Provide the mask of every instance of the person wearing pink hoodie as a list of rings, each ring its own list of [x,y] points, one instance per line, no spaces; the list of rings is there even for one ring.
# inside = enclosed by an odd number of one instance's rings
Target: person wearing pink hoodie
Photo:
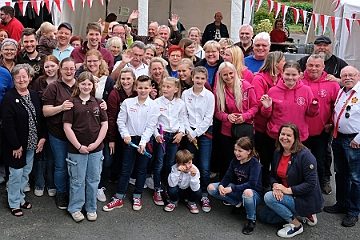
[[[222,122],[220,139],[221,141],[221,152],[223,157],[219,166],[220,179],[225,175],[225,174],[231,161],[234,157],[233,148],[234,150],[234,144],[237,139],[234,139],[231,134],[231,130],[232,124],[247,124],[251,133],[247,136],[253,139],[253,119],[258,109],[254,89],[252,85],[246,81],[241,81],[233,64],[229,62],[224,62],[219,67],[218,74],[218,78],[215,95],[215,117]]]
[[[270,52],[265,59],[263,66],[260,69],[258,74],[254,78],[252,82],[255,91],[256,99],[259,109],[263,106],[260,100],[263,95],[268,93],[269,90],[274,86],[281,80],[283,68],[286,62],[285,58],[283,53],[279,51]],[[263,116],[259,110],[254,117],[255,139],[255,150],[259,153],[262,166],[262,183],[265,188],[269,187],[269,170],[272,157],[275,147],[272,140],[266,133],[268,119]],[[270,145],[270,148],[266,147]]]
[[[303,143],[311,150],[317,161],[317,166],[319,179],[323,193],[328,182],[324,180],[325,162],[326,152],[330,133],[333,126],[332,114],[336,98],[340,88],[338,83],[334,81],[330,81],[326,80],[327,73],[324,70],[325,66],[323,58],[317,54],[313,54],[307,59],[306,68],[302,82],[306,85],[310,87],[315,97],[318,98],[320,107],[319,110],[319,115],[313,118],[306,117],[306,121],[309,126],[309,138]]]
[[[317,116],[319,112],[319,106],[318,99],[314,97],[310,87],[306,86],[302,81],[299,81],[301,69],[299,63],[291,61],[284,64],[283,77],[283,81],[278,82],[278,84],[269,90],[268,94],[263,95],[260,100],[263,105],[261,108],[261,114],[265,117],[269,118],[266,131],[269,136],[275,141],[276,137],[281,125],[288,122],[292,122],[298,126],[300,131],[300,139],[303,143],[309,136],[308,125],[306,120],[306,116],[311,117]]]

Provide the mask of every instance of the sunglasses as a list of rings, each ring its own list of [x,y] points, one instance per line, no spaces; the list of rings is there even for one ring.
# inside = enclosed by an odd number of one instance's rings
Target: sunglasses
[[[349,110],[350,111],[351,110],[351,106],[349,104],[346,108],[347,113],[346,111],[345,116],[345,118],[349,118],[350,116]]]

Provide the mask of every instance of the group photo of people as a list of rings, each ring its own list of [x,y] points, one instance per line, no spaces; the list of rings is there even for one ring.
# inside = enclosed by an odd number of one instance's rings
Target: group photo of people
[[[191,214],[206,213],[223,210],[211,207],[214,201],[232,207],[232,213],[244,211],[246,218],[240,229],[245,236],[254,233],[258,222],[283,225],[276,233],[278,237],[291,238],[318,224],[318,214],[341,214],[341,226],[356,227],[360,210],[360,71],[332,53],[333,39],[323,35],[316,37],[313,52],[296,61],[288,60],[282,51],[270,51],[272,42],[286,41],[282,31],[282,20],[276,21],[273,33],[261,32],[255,35],[252,25],[242,24],[239,30],[239,42],[234,42],[230,37],[221,12],[214,13],[214,21],[201,30],[196,25],[182,32],[179,15],[172,13],[166,26],[152,21],[148,26],[148,36],[138,36],[132,24],[143,13],[133,9],[124,25],[117,22],[117,14],[109,13],[104,21],[90,22],[83,27],[85,39],[74,34],[73,26],[67,21],[56,26],[50,22],[43,22],[38,29],[25,27],[15,16],[14,7],[2,5],[0,29],[0,132],[1,144],[0,177],[1,189],[7,196],[8,217],[23,217],[33,206],[27,195],[49,196],[48,202],[67,212],[75,222],[98,220],[98,211],[109,212],[124,207],[143,212],[145,189],[151,189],[152,201],[161,212],[175,216],[177,209],[185,207]],[[324,205],[324,196],[335,194],[335,203]],[[335,178],[335,189],[329,183]]]

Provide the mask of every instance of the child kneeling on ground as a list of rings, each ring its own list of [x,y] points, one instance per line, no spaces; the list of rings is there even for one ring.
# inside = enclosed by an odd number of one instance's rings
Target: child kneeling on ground
[[[169,196],[170,200],[169,204],[163,210],[170,212],[174,210],[178,203],[179,195],[179,189],[183,194],[185,201],[188,201],[187,206],[191,213],[198,213],[199,211],[197,206],[195,202],[196,198],[200,195],[200,174],[198,168],[192,164],[193,155],[187,150],[180,150],[176,153],[175,158],[176,164],[172,166],[171,171],[168,177],[168,185],[167,192]]]
[[[234,153],[235,157],[231,162],[227,171],[221,182],[209,184],[208,189],[209,194],[231,205],[239,207],[243,204],[246,211],[247,222],[242,231],[243,234],[252,234],[255,228],[256,222],[256,207],[261,201],[263,193],[262,184],[261,166],[257,157],[258,156],[249,137],[242,137],[236,141],[234,148]],[[232,181],[236,178],[236,182]]]

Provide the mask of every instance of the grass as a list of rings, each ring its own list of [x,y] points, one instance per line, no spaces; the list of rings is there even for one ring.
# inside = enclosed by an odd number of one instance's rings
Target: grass
[[[290,30],[290,33],[303,33],[302,30],[302,25],[304,24],[300,23],[302,24],[294,24],[288,25]]]

